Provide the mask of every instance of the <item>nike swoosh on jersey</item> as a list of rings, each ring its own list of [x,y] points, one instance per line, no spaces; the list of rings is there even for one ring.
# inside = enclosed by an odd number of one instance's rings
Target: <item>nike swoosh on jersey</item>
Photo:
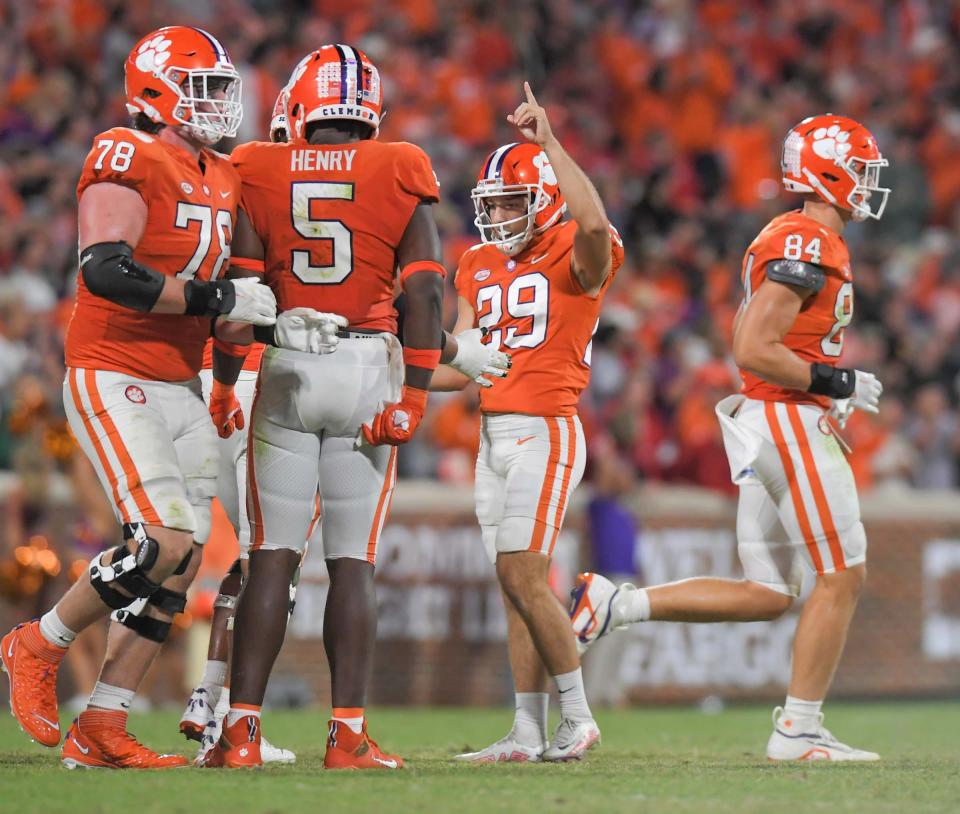
[[[544,254],[536,258],[532,258],[529,262],[530,264],[534,264],[539,262],[547,257],[549,253],[544,253]]]
[[[529,440],[533,439],[537,437],[536,435],[531,435],[526,437],[518,439],[516,443],[518,445],[522,445],[529,441]]]
[[[221,198],[224,199],[230,196],[231,192],[230,191],[226,191],[226,192],[221,191],[220,194]]]
[[[33,716],[58,731],[61,729],[58,723],[55,723],[37,713],[33,713]]]

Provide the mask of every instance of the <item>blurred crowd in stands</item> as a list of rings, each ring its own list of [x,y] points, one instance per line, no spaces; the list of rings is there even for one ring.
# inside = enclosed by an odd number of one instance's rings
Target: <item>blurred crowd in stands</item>
[[[0,442],[0,469],[44,473],[78,467],[61,412],[62,335],[71,311],[76,272],[75,183],[94,134],[125,121],[122,62],[135,39],[160,24],[193,24],[210,30],[226,45],[244,78],[245,118],[238,141],[263,138],[274,97],[297,59],[320,44],[341,41],[362,47],[382,70],[388,112],[380,138],[416,142],[430,154],[443,188],[438,213],[449,269],[476,239],[469,193],[482,159],[495,145],[517,138],[505,118],[519,100],[527,77],[552,117],[554,130],[599,187],[610,217],[626,240],[627,259],[607,299],[593,349],[593,377],[581,406],[599,486],[623,493],[646,481],[685,483],[732,491],[713,404],[739,386],[729,353],[732,320],[741,296],[738,279],[743,250],[768,219],[796,203],[780,190],[778,170],[780,140],[804,116],[828,111],[858,118],[874,132],[891,165],[881,179],[894,190],[882,223],[849,227],[856,291],[855,319],[846,337],[845,364],[877,371],[886,388],[879,417],[854,416],[847,433],[861,490],[957,486],[960,349],[960,5],[932,0],[645,0],[313,0],[173,0],[138,4],[120,0],[0,0]],[[400,458],[402,475],[468,482],[477,443],[477,393],[433,397],[428,420]],[[450,276],[446,308],[452,325],[457,303]]]

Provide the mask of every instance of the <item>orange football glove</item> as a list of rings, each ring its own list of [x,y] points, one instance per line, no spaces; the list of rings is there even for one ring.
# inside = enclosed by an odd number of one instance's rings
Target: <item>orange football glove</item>
[[[214,379],[208,409],[219,436],[224,439],[231,436],[235,430],[244,428],[245,424],[244,418],[240,404],[235,395],[233,386],[226,385]]]
[[[399,445],[409,441],[421,420],[426,407],[428,392],[417,388],[404,386],[400,402],[388,404],[375,416],[369,426],[365,424],[362,427],[363,437],[369,445]]]

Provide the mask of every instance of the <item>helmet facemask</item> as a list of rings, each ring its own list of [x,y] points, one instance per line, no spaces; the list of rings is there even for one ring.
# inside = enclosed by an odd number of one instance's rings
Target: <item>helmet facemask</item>
[[[887,203],[891,188],[881,187],[879,179],[881,168],[889,166],[889,162],[878,154],[877,159],[865,159],[854,156],[848,157],[842,166],[854,181],[854,188],[847,197],[854,221],[863,221],[869,218],[880,220]]]
[[[513,256],[519,253],[527,246],[534,235],[546,227],[536,227],[536,216],[550,204],[549,196],[543,191],[542,184],[503,184],[501,178],[493,180],[480,180],[471,193],[476,213],[474,224],[479,231],[482,243],[495,246],[509,256]],[[491,199],[526,195],[528,201],[525,214],[495,224],[490,219],[488,209]],[[523,227],[514,231],[517,226]]]
[[[173,118],[184,126],[187,132],[199,141],[211,145],[223,139],[235,136],[241,122],[243,113],[241,101],[242,81],[236,69],[228,63],[221,63],[220,67],[212,69],[194,69],[186,70],[170,67],[158,77],[180,97],[180,102],[173,108]]]

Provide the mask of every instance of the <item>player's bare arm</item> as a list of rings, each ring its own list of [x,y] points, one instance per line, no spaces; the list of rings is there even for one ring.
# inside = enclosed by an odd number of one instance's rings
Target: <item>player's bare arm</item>
[[[811,383],[811,366],[783,344],[784,339],[792,327],[803,304],[813,291],[769,280],[761,286],[745,308],[740,312],[735,329],[733,348],[736,365],[774,384],[804,390],[808,389]]]
[[[138,192],[118,184],[104,182],[89,186],[81,196],[78,209],[80,264],[84,282],[91,293],[133,310],[162,314],[181,314],[197,316],[224,316],[236,321],[271,325],[275,320],[275,300],[269,289],[255,281],[248,282],[187,280],[163,274],[140,264],[133,257],[133,251],[143,235],[148,215],[147,205]]]
[[[434,270],[427,268],[409,274],[402,283],[407,297],[407,312],[404,328],[404,349],[435,351],[439,353],[442,330],[441,322],[443,291],[443,277]],[[431,204],[424,203],[417,206],[412,215],[397,249],[397,260],[401,270],[416,267],[411,264],[423,263],[440,265],[442,261],[442,251]],[[406,382],[408,386],[428,391],[434,368],[408,363],[406,367]]]
[[[545,109],[538,104],[529,84],[524,82],[526,98],[508,118],[526,138],[542,147],[550,160],[560,188],[563,192],[571,216],[578,226],[574,240],[572,262],[573,271],[585,292],[592,297],[597,294],[609,274],[611,266],[611,253],[609,221],[597,190],[587,176],[566,151],[553,134]]]

